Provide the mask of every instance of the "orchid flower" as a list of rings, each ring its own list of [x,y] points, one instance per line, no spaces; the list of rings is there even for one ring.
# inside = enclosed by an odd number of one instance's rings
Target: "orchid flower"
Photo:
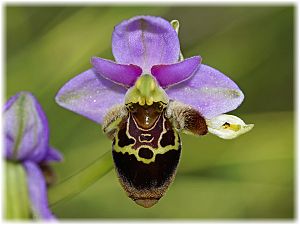
[[[245,96],[236,84],[221,72],[207,65],[201,64],[201,56],[195,56],[184,59],[180,49],[180,45],[178,36],[179,22],[175,21],[169,22],[162,18],[151,16],[138,16],[122,22],[115,27],[112,36],[112,50],[115,61],[95,57],[91,59],[92,68],[80,74],[66,83],[59,91],[56,97],[57,103],[61,106],[86,117],[102,125],[104,131],[113,141],[113,156],[115,165],[121,184],[127,193],[136,203],[145,207],[151,207],[162,197],[175,175],[181,150],[181,143],[178,132],[201,136],[209,132],[222,138],[229,139],[234,138],[250,130],[254,125],[247,125],[237,117],[223,114],[236,109],[242,102]]]
[[[37,100],[31,93],[25,92],[19,92],[8,100],[4,108],[4,139],[5,145],[4,152],[6,160],[6,184],[7,200],[6,204],[7,216],[8,219],[25,218],[33,217],[39,219],[44,219],[46,220],[55,218],[49,209],[47,197],[47,185],[53,182],[53,173],[48,164],[49,162],[62,160],[61,154],[56,150],[49,146],[49,130],[46,116]]]

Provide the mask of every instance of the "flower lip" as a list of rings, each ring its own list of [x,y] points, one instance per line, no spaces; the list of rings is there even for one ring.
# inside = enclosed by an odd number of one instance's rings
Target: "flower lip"
[[[142,68],[144,73],[150,73],[150,70],[153,65],[162,64],[168,64],[177,62],[180,54],[180,46],[178,36],[171,24],[166,20],[160,17],[148,16],[137,16],[127,20],[126,20],[115,26],[112,36],[112,52],[117,63],[126,64],[133,64]]]

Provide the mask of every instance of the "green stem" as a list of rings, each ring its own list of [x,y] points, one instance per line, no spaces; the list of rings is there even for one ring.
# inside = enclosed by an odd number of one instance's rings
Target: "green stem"
[[[5,218],[10,220],[21,219],[26,219],[30,218],[30,205],[28,195],[27,182],[26,177],[26,173],[24,168],[21,164],[13,162],[5,161],[5,170],[6,174],[5,178],[6,180],[5,185],[5,195],[6,199],[4,207],[5,209]]]
[[[87,167],[81,170],[75,174],[71,176],[65,180],[52,187],[48,190],[48,196],[49,204],[52,206],[57,203],[65,199],[72,197],[85,189],[98,180],[111,170],[113,167],[111,151],[108,151],[103,155]]]

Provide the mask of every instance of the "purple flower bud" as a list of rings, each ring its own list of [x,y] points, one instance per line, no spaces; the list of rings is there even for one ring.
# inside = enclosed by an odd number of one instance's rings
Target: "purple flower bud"
[[[9,99],[4,108],[4,131],[5,135],[4,139],[5,143],[5,156],[7,160],[18,162],[24,166],[27,176],[27,181],[32,210],[34,215],[39,218],[48,219],[54,218],[52,214],[48,208],[47,193],[45,178],[39,166],[40,164],[44,164],[50,161],[60,161],[62,157],[59,152],[49,146],[49,130],[46,116],[36,98],[30,92],[20,92]]]

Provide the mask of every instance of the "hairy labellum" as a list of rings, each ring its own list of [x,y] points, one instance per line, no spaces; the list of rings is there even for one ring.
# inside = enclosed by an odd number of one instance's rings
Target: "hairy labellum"
[[[176,130],[174,130],[170,122],[164,115],[165,110],[159,110],[159,103],[155,103],[151,106],[140,106],[136,104],[131,108],[134,110],[129,112],[128,117],[121,122],[119,129],[113,143],[113,156],[117,172],[119,176],[121,184],[126,191],[129,197],[133,199],[136,203],[145,207],[150,207],[158,201],[164,194],[174,177],[179,160],[181,149],[181,144],[179,136]]]
[[[182,131],[199,135],[207,134],[207,128],[205,120],[199,112],[188,106],[181,103],[170,101],[165,98],[164,90],[160,88],[152,76],[143,75],[136,81],[136,85],[129,89],[127,95],[126,104],[117,106],[110,111],[106,116],[103,129],[108,136],[113,139],[112,151],[116,170],[121,184],[129,197],[133,199],[137,204],[147,208],[153,206],[165,193],[167,189],[174,179],[180,158],[181,150],[181,142],[178,132]]]

